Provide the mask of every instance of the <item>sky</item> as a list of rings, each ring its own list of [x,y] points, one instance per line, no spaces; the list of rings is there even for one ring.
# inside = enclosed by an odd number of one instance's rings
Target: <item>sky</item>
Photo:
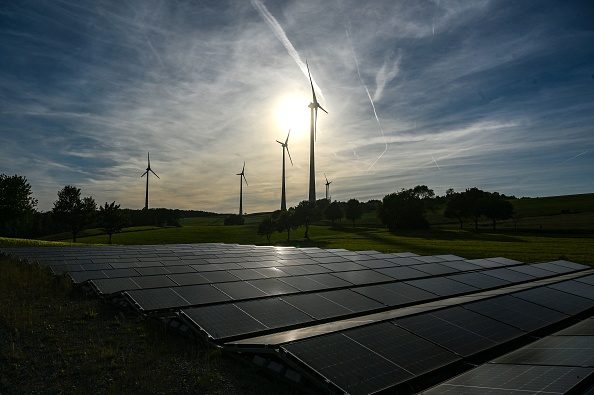
[[[245,213],[279,210],[281,197],[282,145],[290,130],[286,178],[287,207],[308,199],[311,89],[306,66],[307,60],[319,103],[328,113],[318,111],[315,156],[317,198],[324,198],[327,176],[332,200],[368,200],[423,184],[443,196],[450,187],[459,192],[472,187],[519,197],[541,197],[594,192],[594,1],[436,0],[326,0],[124,0],[3,0],[0,4],[0,174],[26,176],[41,211],[50,211],[62,187],[73,184],[99,204],[115,201],[125,208],[139,209],[144,206],[147,153],[160,180],[150,174],[150,206],[230,213],[239,210],[239,181],[244,162],[243,208]]]

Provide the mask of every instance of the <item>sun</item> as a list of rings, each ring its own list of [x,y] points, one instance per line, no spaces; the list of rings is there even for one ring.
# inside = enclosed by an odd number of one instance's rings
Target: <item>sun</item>
[[[277,123],[283,132],[287,132],[290,128],[292,139],[306,134],[310,126],[310,110],[308,106],[309,103],[305,97],[287,95],[281,98],[278,103],[276,110]]]

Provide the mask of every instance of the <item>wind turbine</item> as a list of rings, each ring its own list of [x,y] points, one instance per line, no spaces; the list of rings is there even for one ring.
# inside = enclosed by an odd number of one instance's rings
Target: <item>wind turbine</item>
[[[244,174],[245,166],[245,160],[244,163],[241,173],[235,174],[239,176],[240,176],[240,196],[239,215],[241,216],[243,215],[242,200],[242,188],[243,182],[244,180],[247,186],[248,184]]]
[[[277,143],[281,144],[281,145],[283,149],[283,154],[282,177],[282,186],[281,207],[281,211],[286,211],[286,200],[285,177],[285,150],[286,150],[289,156],[291,163],[292,166],[293,164],[292,160],[288,146],[288,141],[290,133],[290,129],[289,131],[287,137],[284,143],[280,141],[276,140]]]
[[[306,60],[306,64],[308,71],[313,98],[311,103],[308,106],[311,110],[310,144],[310,172],[309,195],[309,202],[315,203],[316,199],[315,182],[315,171],[314,148],[316,138],[317,134],[317,112],[318,108],[327,113],[329,113],[322,107],[321,107],[317,101],[309,67]]]
[[[326,178],[325,172],[324,174],[326,181],[326,200],[330,199],[329,198],[329,186],[332,182],[333,181],[328,181],[327,176]]]
[[[150,164],[150,152],[148,152],[147,155],[148,165],[145,172],[143,173],[141,177],[145,176],[146,174],[146,188],[145,201],[145,205],[144,209],[148,211],[149,187],[149,172],[153,173],[159,180],[161,178],[151,169]]]

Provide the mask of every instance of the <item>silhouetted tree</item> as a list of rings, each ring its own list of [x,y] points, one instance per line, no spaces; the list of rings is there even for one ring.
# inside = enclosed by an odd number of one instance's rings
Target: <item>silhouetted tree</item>
[[[263,219],[262,220],[258,227],[257,233],[261,236],[265,236],[270,244],[270,238],[276,227],[271,217],[267,217]]]
[[[346,205],[345,216],[348,220],[352,221],[353,227],[355,226],[355,221],[361,217],[363,213],[363,207],[357,199],[350,199],[347,203]]]
[[[287,232],[287,241],[290,241],[290,233],[291,229],[296,229],[298,226],[295,216],[295,209],[290,207],[287,211],[276,210],[272,215],[272,220],[274,225],[277,232],[281,233],[285,231]]]
[[[109,244],[112,244],[112,235],[117,232],[120,232],[123,227],[127,226],[129,221],[125,215],[121,209],[120,211],[120,205],[116,205],[114,200],[110,205],[106,201],[105,206],[99,206],[99,224],[103,229],[109,236]]]
[[[35,207],[38,201],[32,197],[31,187],[26,178],[18,175],[8,176],[4,174],[0,174],[0,234],[5,234],[11,236],[15,236],[24,225],[24,223],[29,221],[35,211]]]
[[[324,214],[325,218],[331,220],[333,226],[335,220],[339,220],[343,217],[343,213],[340,205],[336,200],[328,205],[327,206],[324,211]]]
[[[496,222],[499,220],[503,220],[511,218],[514,213],[514,208],[512,203],[508,201],[503,197],[496,192],[490,194],[483,199],[483,213],[487,218],[491,219],[494,231],[496,228]]]
[[[382,222],[392,231],[401,228],[408,228],[412,229],[419,228],[427,228],[429,225],[426,219],[427,205],[427,201],[434,192],[424,186],[420,186],[415,188],[406,190],[403,189],[399,192],[386,195],[383,199],[379,211],[379,216]]]
[[[489,193],[481,190],[477,188],[470,188],[463,192],[463,198],[468,208],[468,216],[473,219],[475,226],[475,230],[479,229],[478,228],[478,222],[481,216],[484,214],[485,200],[488,197]]]
[[[466,195],[462,193],[457,193],[450,189],[446,195],[447,200],[446,207],[444,211],[444,217],[449,218],[457,219],[460,224],[460,230],[463,226],[464,219],[470,217],[470,207],[466,199]]]
[[[308,233],[310,224],[321,219],[321,212],[318,208],[315,203],[312,203],[306,200],[299,203],[295,208],[295,222],[298,226],[303,224],[305,227],[305,231],[304,238],[309,239]]]
[[[85,197],[81,199],[81,190],[73,186],[68,185],[58,192],[58,200],[54,202],[54,206],[52,211],[57,221],[67,226],[71,229],[73,237],[73,242],[76,242],[76,237],[79,232],[93,222],[96,209],[96,203],[92,197]]]

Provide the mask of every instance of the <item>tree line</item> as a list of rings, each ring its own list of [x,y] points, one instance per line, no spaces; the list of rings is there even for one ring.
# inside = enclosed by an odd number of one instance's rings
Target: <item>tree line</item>
[[[381,223],[391,231],[396,231],[402,229],[422,229],[429,228],[427,217],[428,212],[435,210],[437,206],[445,203],[444,217],[458,220],[462,229],[465,220],[472,220],[477,230],[479,218],[484,217],[490,219],[495,230],[497,222],[511,218],[514,213],[513,205],[508,199],[516,199],[496,192],[488,192],[475,188],[466,189],[463,193],[449,189],[444,197],[436,196],[433,190],[424,185],[419,185],[413,188],[405,189],[387,195],[381,200],[371,200],[366,203],[359,202],[356,198],[345,202],[330,202],[325,199],[321,199],[314,203],[303,201],[285,211],[277,210],[270,216],[263,219],[258,226],[258,234],[266,237],[269,242],[271,235],[275,232],[287,232],[287,241],[290,241],[290,231],[305,225],[304,239],[308,239],[309,226],[314,222],[319,221],[324,218],[331,221],[332,225],[344,218],[352,222],[353,228],[356,221],[361,218],[364,212],[376,211]]]
[[[93,197],[81,197],[81,189],[68,185],[58,192],[58,198],[54,203],[52,210],[47,212],[39,212],[36,208],[38,201],[33,197],[31,186],[25,177],[17,175],[11,176],[0,174],[0,236],[17,237],[39,237],[66,231],[71,232],[74,243],[79,234],[84,230],[94,227],[100,227],[108,236],[111,244],[113,234],[128,226],[180,226],[179,222],[180,218],[203,216],[213,216],[217,214],[202,211],[178,210],[161,208],[142,210],[123,209],[114,201],[98,207]]]

